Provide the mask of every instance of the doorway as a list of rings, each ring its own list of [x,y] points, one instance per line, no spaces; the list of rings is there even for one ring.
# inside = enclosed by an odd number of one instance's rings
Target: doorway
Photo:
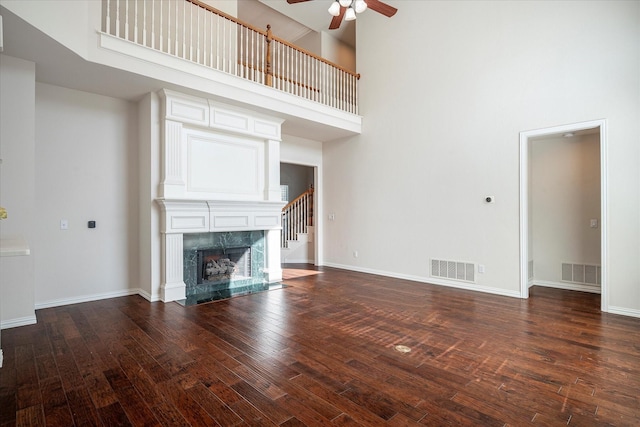
[[[316,220],[317,201],[316,188],[316,168],[311,166],[280,162],[280,179],[282,199],[288,203],[283,210],[283,228],[281,258],[281,263],[294,263],[315,264],[317,251],[316,238],[317,231]]]
[[[529,298],[529,288],[535,281],[534,272],[555,269],[552,273],[543,274],[557,274],[558,280],[547,280],[545,284],[566,289],[587,290],[594,289],[597,283],[601,294],[601,311],[608,312],[607,259],[607,202],[606,169],[607,164],[606,151],[606,120],[596,120],[542,129],[520,132],[520,293],[522,298]],[[575,190],[577,200],[566,202],[574,211],[570,220],[579,222],[579,226],[587,229],[575,233],[580,233],[574,246],[578,246],[588,240],[593,242],[596,237],[599,245],[599,260],[594,259],[597,248],[589,255],[583,255],[589,251],[582,251],[580,256],[590,257],[587,262],[572,258],[573,255],[567,255],[568,259],[562,259],[564,248],[559,248],[551,267],[549,257],[542,256],[540,268],[536,269],[534,232],[547,216],[544,209],[536,209],[531,198],[541,191],[540,187],[533,187],[534,169],[531,162],[539,160],[550,153],[563,153],[569,155],[576,150],[581,141],[599,142],[595,155],[599,157],[591,167],[600,169],[591,172],[597,176],[598,181],[594,192],[585,194],[582,188]],[[589,216],[589,211],[585,201],[592,199],[597,191],[600,205],[591,210],[591,218],[586,220],[577,217],[576,212]],[[567,171],[560,171],[550,182],[552,186],[555,178],[558,188],[571,185]],[[554,203],[559,202],[551,197],[546,208],[548,212],[554,212]],[[553,167],[556,157],[548,157],[549,168]],[[571,230],[556,228],[558,230],[571,234]],[[534,213],[538,214],[538,220],[534,225]],[[563,146],[553,144],[574,144],[573,148],[569,145]],[[547,234],[553,233],[551,228],[547,228]],[[544,149],[543,143],[549,145]],[[569,247],[566,252],[572,253]],[[586,147],[585,143],[580,149]]]

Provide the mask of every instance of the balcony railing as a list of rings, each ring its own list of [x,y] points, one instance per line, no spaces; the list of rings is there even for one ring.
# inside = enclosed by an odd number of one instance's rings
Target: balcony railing
[[[348,112],[357,114],[357,86],[359,75],[307,51],[273,35],[269,25],[266,30],[261,30],[196,0],[103,0],[103,32],[164,53],[249,80]]]

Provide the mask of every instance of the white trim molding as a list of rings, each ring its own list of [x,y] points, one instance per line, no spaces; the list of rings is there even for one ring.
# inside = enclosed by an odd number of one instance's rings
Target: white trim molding
[[[124,289],[124,290],[87,295],[69,298],[65,298],[41,302],[35,304],[35,309],[37,310],[73,304],[82,303],[126,296],[135,295],[139,293],[139,289]]]
[[[35,315],[29,316],[24,317],[5,320],[0,323],[0,329],[7,329],[11,328],[36,324],[37,320]]]
[[[529,286],[537,286],[568,290],[585,292],[592,293],[601,294],[601,289],[599,285],[596,286],[592,285],[582,284],[567,282],[558,282],[539,280],[532,280]]]
[[[529,297],[529,287],[530,283],[528,274],[529,256],[528,244],[529,240],[529,220],[528,216],[529,196],[529,179],[528,175],[529,163],[528,151],[530,138],[598,128],[600,137],[601,215],[601,310],[605,312],[609,311],[608,267],[609,263],[608,256],[608,192],[607,123],[605,119],[595,120],[541,129],[520,132],[519,139],[520,163],[520,250],[520,297],[525,299]]]
[[[614,306],[608,306],[609,310],[608,313],[639,318],[640,318],[640,310]]]

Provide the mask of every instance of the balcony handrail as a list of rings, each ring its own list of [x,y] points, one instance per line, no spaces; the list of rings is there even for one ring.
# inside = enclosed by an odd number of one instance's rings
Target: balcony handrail
[[[252,81],[344,111],[357,114],[357,85],[360,75],[279,37],[273,35],[270,24],[265,31],[198,0],[103,0],[104,32],[140,45]]]
[[[266,37],[268,37],[279,42],[315,59],[351,75],[360,80],[360,74],[347,69],[303,48],[272,34],[268,35],[268,31],[272,26],[267,25],[268,30],[263,30],[248,23],[246,23],[209,5],[198,0],[185,0],[222,17],[234,22],[239,25],[261,34]]]

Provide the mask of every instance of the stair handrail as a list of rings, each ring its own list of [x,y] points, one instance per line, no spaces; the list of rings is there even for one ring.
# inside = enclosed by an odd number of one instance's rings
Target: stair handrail
[[[297,240],[298,233],[308,233],[308,227],[313,226],[313,199],[314,189],[311,187],[282,208],[282,235],[281,246],[286,247],[288,241],[293,240]]]

